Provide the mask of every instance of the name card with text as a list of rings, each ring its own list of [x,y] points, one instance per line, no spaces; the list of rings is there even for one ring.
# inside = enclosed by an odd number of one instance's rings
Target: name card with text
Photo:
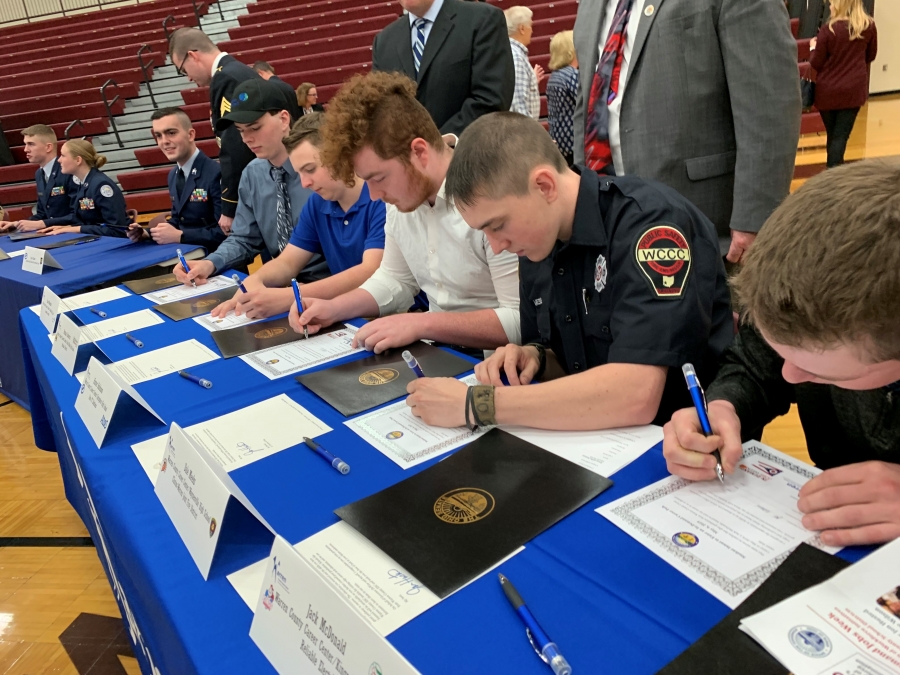
[[[274,532],[218,462],[188,436],[183,429],[173,422],[167,439],[165,452],[155,483],[155,492],[204,578],[208,580],[217,552],[234,540],[247,549],[258,543],[270,547]],[[244,550],[242,554],[246,559],[248,551]]]
[[[45,286],[43,290],[42,300],[40,308],[40,320],[47,329],[49,333],[54,333],[56,329],[56,323],[58,315],[66,310],[65,303],[49,287]]]
[[[337,595],[318,573],[281,536],[276,536],[268,562],[267,572],[258,595],[256,609],[249,635],[280,675],[339,675],[381,673],[393,675],[418,675],[418,671],[363,618]]]
[[[116,411],[129,400],[137,404],[137,410],[143,409],[163,424],[166,423],[141,396],[137,391],[108,369],[96,358],[91,356],[80,390],[75,403],[75,408],[81,417],[98,448],[102,445],[104,439],[107,435],[114,420]],[[124,393],[124,397],[119,396]]]
[[[65,314],[60,314],[58,326],[51,353],[63,366],[71,377],[74,373],[81,336],[81,328]]]
[[[56,269],[62,269],[62,267],[53,257],[48,251],[31,247],[26,247],[22,266],[22,270],[37,274],[42,274],[45,266]]]

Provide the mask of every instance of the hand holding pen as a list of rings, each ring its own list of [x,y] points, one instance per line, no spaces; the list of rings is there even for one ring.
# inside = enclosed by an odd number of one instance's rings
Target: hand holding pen
[[[293,278],[292,284],[298,312],[298,315],[302,315],[303,311],[302,298],[300,288],[298,282]],[[304,325],[303,328],[304,338],[307,339],[309,338],[309,334],[307,326]]]
[[[708,417],[708,409],[705,394],[699,382],[694,368],[692,364],[688,363],[683,365],[682,370],[695,408],[700,421],[700,425],[704,436],[708,437],[713,435],[712,429]],[[723,469],[721,455],[718,449],[714,449],[712,454],[716,461],[716,474],[720,482],[724,483],[725,474]]]
[[[190,274],[190,269],[184,257],[180,248],[176,250],[176,252],[178,257],[185,274]],[[198,287],[194,279],[191,279],[191,284],[194,288]]]

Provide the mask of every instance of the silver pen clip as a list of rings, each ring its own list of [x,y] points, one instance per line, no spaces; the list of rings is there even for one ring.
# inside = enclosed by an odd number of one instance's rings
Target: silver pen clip
[[[549,661],[538,648],[534,641],[533,637],[530,630],[526,626],[526,634],[531,645],[535,652],[543,662],[549,665]]]
[[[588,315],[588,304],[589,300],[588,293],[587,289],[582,289],[583,305],[584,303],[585,314]]]

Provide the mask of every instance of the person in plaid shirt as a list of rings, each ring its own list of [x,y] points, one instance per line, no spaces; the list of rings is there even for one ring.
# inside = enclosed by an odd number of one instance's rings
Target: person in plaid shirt
[[[536,65],[532,68],[528,58],[528,46],[531,41],[533,28],[532,23],[533,11],[527,7],[515,6],[504,10],[513,58],[515,73],[515,87],[512,104],[510,110],[533,118],[538,119],[540,112],[540,96],[537,85],[546,77],[542,68]]]

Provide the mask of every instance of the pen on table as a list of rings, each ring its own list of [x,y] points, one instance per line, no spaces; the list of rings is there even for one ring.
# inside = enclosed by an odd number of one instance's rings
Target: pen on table
[[[331,466],[337,470],[342,474],[348,474],[350,471],[350,466],[338,457],[336,457],[326,450],[313,440],[307,437],[303,438],[305,444],[312,450],[318,454],[331,464]]]
[[[103,318],[107,317],[107,313],[105,312],[92,307],[90,310],[91,312],[96,314],[102,318]]]
[[[144,343],[130,334],[126,332],[125,337],[139,348],[144,348]]]
[[[406,350],[402,352],[402,357],[408,366],[415,374],[417,378],[424,378],[425,375],[417,361],[417,359],[412,355],[410,351]]]
[[[708,416],[707,405],[705,395],[697,377],[693,364],[687,363],[683,365],[682,369],[693,403],[698,415],[703,433],[707,437],[712,435],[712,431]],[[712,453],[716,461],[716,475],[723,484],[725,476],[720,453],[718,449]]]
[[[524,602],[522,598],[513,585],[503,574],[498,574],[501,586],[508,600],[526,627],[526,634],[533,648],[538,655],[553,671],[557,675],[571,675],[572,669],[556,645],[543,630]]]
[[[292,285],[298,309],[298,316],[302,314],[303,311],[302,300],[300,289],[296,279],[292,279]],[[308,339],[309,335],[307,326],[303,326],[303,330],[305,339]]]
[[[181,370],[177,372],[180,376],[193,382],[203,387],[208,389],[213,386],[211,381],[194,375],[190,373],[185,370]]]
[[[176,250],[177,255],[185,273],[188,274],[190,273],[190,270],[180,248]],[[196,282],[191,278],[191,285],[196,288],[197,286]]]
[[[242,293],[247,293],[247,291],[242,282],[237,274],[233,274],[232,279],[238,286]]]

